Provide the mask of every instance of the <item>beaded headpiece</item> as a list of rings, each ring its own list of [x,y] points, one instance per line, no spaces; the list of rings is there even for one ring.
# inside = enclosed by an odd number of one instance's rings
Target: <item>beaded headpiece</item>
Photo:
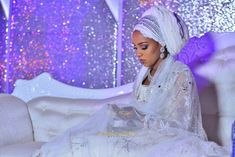
[[[139,20],[138,25],[136,25],[135,30],[142,30],[141,32],[142,32],[144,36],[148,36],[151,37],[152,35],[152,38],[161,44],[164,44],[165,43],[161,32],[160,29],[159,25],[155,17],[151,16],[152,15],[148,15],[143,17]],[[141,29],[147,29],[144,31]]]

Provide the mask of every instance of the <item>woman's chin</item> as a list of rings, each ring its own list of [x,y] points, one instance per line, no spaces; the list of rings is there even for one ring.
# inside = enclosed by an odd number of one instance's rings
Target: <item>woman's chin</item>
[[[149,66],[150,65],[142,64],[144,67],[149,68]]]

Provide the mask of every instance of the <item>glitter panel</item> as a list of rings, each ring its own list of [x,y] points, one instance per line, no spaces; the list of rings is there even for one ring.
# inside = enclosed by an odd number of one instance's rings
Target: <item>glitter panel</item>
[[[22,1],[13,1],[12,14],[12,21],[10,25],[11,29],[10,42],[11,49],[10,52],[10,66],[11,72],[9,73],[10,79],[10,86],[14,83],[16,79],[30,79],[38,75],[43,72],[49,72],[55,80],[59,80],[70,85],[89,88],[103,88],[114,87],[116,78],[115,71],[116,67],[114,63],[116,62],[116,39],[117,25],[113,16],[106,4],[104,0],[81,1],[77,0],[60,1],[52,0],[51,1],[43,0],[34,1],[32,0],[26,0]],[[12,85],[9,90],[12,91]]]
[[[214,32],[234,32],[235,30],[235,1],[233,0],[192,0],[194,1],[188,0],[139,0],[140,6],[144,7],[148,7],[154,5],[154,4],[158,5],[162,5],[165,6],[173,11],[174,11],[182,17],[189,28],[189,32],[191,37],[196,36],[200,36],[207,32],[211,31]]]
[[[123,19],[123,55],[122,64],[122,84],[125,84],[131,82],[135,79],[137,73],[141,65],[138,62],[131,45],[131,33],[134,26],[138,19],[145,10],[154,4],[163,5],[172,10],[176,12],[183,18],[189,29],[190,35],[191,37],[196,36],[202,38],[192,38],[182,51],[179,56],[177,56],[178,59],[188,64],[192,69],[198,64],[208,60],[211,55],[214,51],[214,46],[208,34],[201,36],[204,34],[211,31],[214,32],[235,32],[235,1],[213,0],[199,0],[195,1],[183,0],[141,0],[137,1],[133,0],[129,0],[124,2]]]
[[[1,75],[0,80],[0,92],[5,91],[5,85],[4,81],[5,67],[6,63],[5,65],[5,50],[6,46],[5,42],[6,36],[6,26],[7,22],[4,12],[3,8],[0,2],[0,57],[1,55],[0,60],[0,77]]]
[[[235,1],[227,0],[203,0],[191,1],[179,0],[180,6],[177,11],[180,16],[184,19],[189,28],[190,37],[191,36],[199,36],[205,33],[210,31],[215,32],[231,32],[235,31]]]
[[[227,32],[235,30],[235,1],[227,0],[197,0],[193,1],[185,0],[129,0],[123,1],[122,24],[122,35],[118,36],[118,26],[109,8],[104,0],[70,0],[64,1],[48,0],[26,0],[20,1],[12,0],[12,6],[10,11],[9,36],[9,42],[4,41],[6,37],[6,21],[1,9],[0,26],[1,30],[0,47],[1,58],[0,59],[0,74],[1,72],[0,92],[12,92],[15,80],[20,79],[31,79],[43,72],[49,72],[53,78],[69,85],[88,88],[106,88],[113,87],[117,85],[117,68],[117,56],[119,56],[117,51],[118,37],[122,38],[121,67],[121,85],[132,82],[135,78],[138,71],[141,66],[135,55],[131,41],[131,32],[137,20],[146,9],[155,3],[165,6],[177,12],[184,20],[189,27],[190,35],[193,37],[177,58],[186,63],[192,68],[208,59],[214,51],[214,46],[208,33],[202,37],[204,33],[211,31],[218,32]],[[7,45],[8,49],[6,50],[5,42]]]

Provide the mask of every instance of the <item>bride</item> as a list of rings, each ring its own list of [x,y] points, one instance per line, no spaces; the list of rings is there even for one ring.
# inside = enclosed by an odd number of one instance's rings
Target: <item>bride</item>
[[[143,66],[138,75],[134,85],[134,90],[130,104],[108,104],[84,122],[68,130],[62,135],[54,140],[44,145],[38,150],[34,152],[33,157],[164,157],[198,157],[213,156],[228,157],[230,153],[213,142],[208,141],[202,125],[200,105],[195,82],[190,70],[185,64],[174,60],[173,56],[177,54],[184,45],[188,38],[188,32],[183,22],[179,16],[160,6],[154,6],[144,13],[134,28],[132,35],[132,40],[136,54]]]

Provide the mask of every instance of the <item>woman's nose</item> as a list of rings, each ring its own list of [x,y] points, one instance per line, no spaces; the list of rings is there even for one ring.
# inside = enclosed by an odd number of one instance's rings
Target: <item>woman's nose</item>
[[[139,52],[136,52],[137,57],[139,58],[143,56],[143,54]]]

